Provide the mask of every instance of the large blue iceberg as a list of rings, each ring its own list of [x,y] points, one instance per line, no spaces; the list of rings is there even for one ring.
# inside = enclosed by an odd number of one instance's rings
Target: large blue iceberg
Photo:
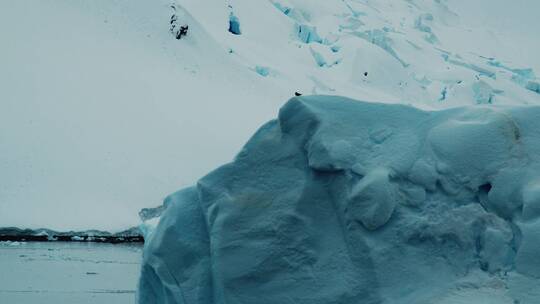
[[[291,99],[281,108],[278,119],[263,125],[243,148],[234,160],[200,179],[197,185],[172,194],[165,201],[165,212],[146,244],[138,294],[138,303],[234,304],[247,303],[267,304],[451,303],[452,296],[460,295],[468,303],[478,303],[474,299],[487,299],[489,303],[540,303],[540,149],[540,107],[507,107],[479,106],[430,112],[403,105],[367,103],[334,96],[302,96]],[[498,301],[489,302],[490,293]]]

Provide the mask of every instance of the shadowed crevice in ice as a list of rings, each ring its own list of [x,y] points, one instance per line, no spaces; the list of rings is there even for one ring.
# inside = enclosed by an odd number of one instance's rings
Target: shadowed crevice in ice
[[[229,26],[228,31],[232,34],[237,35],[241,35],[240,21],[238,17],[231,11],[229,15]]]
[[[369,42],[381,48],[382,49],[395,59],[405,68],[410,65],[402,59],[392,46],[393,42],[386,31],[377,29],[361,32],[353,32],[352,34]]]

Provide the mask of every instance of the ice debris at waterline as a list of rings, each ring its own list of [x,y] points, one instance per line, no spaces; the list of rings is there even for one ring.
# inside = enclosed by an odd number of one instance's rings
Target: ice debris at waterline
[[[138,295],[138,303],[311,303],[509,303],[540,303],[540,107],[498,107],[478,106],[430,112],[403,105],[366,103],[339,97],[321,96],[292,98],[279,112],[279,117],[260,128],[230,164],[224,165],[201,179],[196,185],[168,196],[164,214],[146,247]]]
[[[45,242],[49,241],[72,242],[86,242],[109,243],[140,243],[144,242],[143,234],[146,232],[141,229],[146,225],[154,223],[142,218],[144,222],[139,227],[135,227],[122,231],[113,233],[105,231],[95,230],[73,231],[57,231],[50,229],[43,228],[33,229],[23,229],[15,227],[0,227],[0,242]],[[151,209],[143,209],[144,213]]]

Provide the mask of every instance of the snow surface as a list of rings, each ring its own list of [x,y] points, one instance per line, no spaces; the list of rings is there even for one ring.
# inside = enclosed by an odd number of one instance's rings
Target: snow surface
[[[435,111],[424,111],[410,106],[370,103],[334,96],[293,97],[280,111],[278,119],[270,121],[259,129],[232,162],[213,171],[198,181],[196,185],[174,193],[166,199],[166,208],[157,227],[145,247],[138,299],[139,303],[413,303],[421,304],[474,303],[535,304],[539,301],[540,274],[540,106],[474,106]]]
[[[376,0],[260,0],[256,1],[142,0],[93,1],[75,0],[0,1],[0,218],[0,226],[70,230],[94,229],[118,231],[138,224],[137,210],[157,205],[165,194],[192,183],[206,172],[230,160],[257,126],[273,117],[277,108],[296,91],[306,94],[336,94],[369,101],[413,104],[423,108],[443,108],[474,104],[539,104],[540,41],[538,37],[540,1],[516,0],[511,4],[504,0]],[[168,31],[172,14],[177,14],[177,24],[189,24],[189,34],[179,41]]]

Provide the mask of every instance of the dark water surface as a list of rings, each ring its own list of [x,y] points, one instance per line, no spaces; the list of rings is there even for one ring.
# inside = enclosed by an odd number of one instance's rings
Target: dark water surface
[[[30,243],[0,242],[0,303],[15,303],[19,304],[36,303],[45,304],[56,303],[71,303],[76,304],[97,303],[112,304],[134,303],[136,287],[139,273],[142,250],[142,244],[107,244],[76,242],[35,242]]]

